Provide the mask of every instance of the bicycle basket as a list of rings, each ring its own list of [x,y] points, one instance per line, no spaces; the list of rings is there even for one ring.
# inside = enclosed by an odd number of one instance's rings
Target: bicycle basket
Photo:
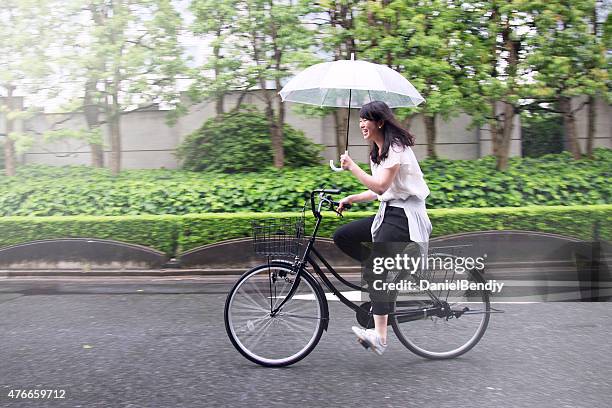
[[[272,218],[252,221],[254,250],[256,254],[266,256],[298,256],[301,248],[301,240],[304,234],[304,217],[280,218]]]

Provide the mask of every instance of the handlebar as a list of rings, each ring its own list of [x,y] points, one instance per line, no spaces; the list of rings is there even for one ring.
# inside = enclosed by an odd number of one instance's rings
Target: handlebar
[[[315,189],[310,193],[311,208],[313,215],[317,218],[321,218],[321,208],[324,202],[325,203],[329,204],[330,209],[340,216],[342,217],[342,213],[336,210],[336,207],[339,206],[339,202],[334,201],[331,196],[331,194],[340,194],[342,190],[338,189]],[[319,194],[320,201],[318,206],[316,206],[314,198],[317,193]],[[349,209],[352,205],[348,204],[343,207]]]
[[[314,194],[318,193],[333,194],[339,194],[341,193],[341,189],[316,189],[311,192],[311,196]]]

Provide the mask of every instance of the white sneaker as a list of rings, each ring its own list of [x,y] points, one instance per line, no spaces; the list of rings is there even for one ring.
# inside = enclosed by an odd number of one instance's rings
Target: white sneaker
[[[369,348],[378,355],[382,355],[385,351],[387,347],[387,344],[383,344],[378,334],[372,329],[365,330],[361,328],[356,326],[352,326],[352,330],[358,338],[358,340],[366,349]]]

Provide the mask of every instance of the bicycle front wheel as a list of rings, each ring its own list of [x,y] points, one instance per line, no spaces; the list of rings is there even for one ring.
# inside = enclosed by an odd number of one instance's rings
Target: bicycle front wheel
[[[409,350],[422,357],[433,359],[448,359],[458,357],[473,348],[480,340],[484,334],[489,323],[490,311],[489,291],[469,289],[471,283],[485,283],[479,272],[472,270],[459,274],[441,268],[427,271],[423,276],[427,278],[427,282],[449,284],[450,290],[425,290],[396,301],[395,312],[389,316],[394,332],[399,339]],[[425,317],[425,310],[433,308],[439,305],[438,300],[448,307],[438,315]],[[422,311],[423,318],[417,315]],[[457,285],[457,289],[453,289],[453,284]],[[458,285],[464,285],[465,289]]]
[[[261,365],[274,367],[290,365],[300,360],[310,353],[318,343],[324,329],[325,310],[322,297],[317,289],[318,284],[308,272],[302,271],[298,282],[297,275],[288,264],[273,263],[259,266],[245,273],[237,282],[227,296],[224,315],[226,330],[232,343],[239,352],[248,359]],[[291,298],[276,312],[277,307],[287,298],[294,284],[297,286]]]

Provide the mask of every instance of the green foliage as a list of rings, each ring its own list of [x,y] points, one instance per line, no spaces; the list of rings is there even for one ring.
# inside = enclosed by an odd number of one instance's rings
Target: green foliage
[[[362,4],[365,10],[357,15],[355,35],[359,42],[362,53],[366,60],[395,67],[406,76],[428,102],[410,112],[422,112],[429,116],[440,114],[446,117],[456,113],[462,101],[462,93],[456,78],[463,73],[455,62],[458,44],[448,40],[466,27],[461,27],[458,22],[464,10],[459,7],[448,7],[449,2],[437,0],[425,2],[414,0],[397,0],[386,2],[367,2]]]
[[[81,140],[90,143],[102,145],[104,141],[103,139],[102,130],[99,126],[93,129],[81,128],[83,129],[61,129],[45,131],[43,135],[43,139],[45,143],[50,143],[66,139]]]
[[[268,121],[264,115],[253,110],[230,112],[208,120],[200,129],[188,136],[178,149],[178,155],[183,161],[183,168],[192,171],[218,171],[227,173],[257,171],[272,165],[272,159],[273,155]],[[300,131],[285,124],[284,133],[285,165],[289,167],[298,167],[315,165],[321,162],[320,153],[322,148],[311,141]]]
[[[524,157],[538,157],[546,154],[555,153],[559,153],[563,151],[563,120],[560,115],[550,114],[541,114],[539,115],[521,115],[521,121],[522,127],[521,132],[522,152]]]
[[[238,213],[234,214],[209,214],[178,216],[137,216],[103,217],[80,216],[64,217],[0,217],[0,248],[36,240],[59,238],[89,238],[108,239],[146,246],[159,250],[172,257],[191,249],[223,240],[251,236],[251,220],[263,218],[296,216],[300,213]],[[591,206],[499,208],[465,209],[441,209],[428,211],[434,227],[432,237],[464,232],[495,230],[523,230],[555,233],[587,240],[612,240],[612,204]],[[371,212],[348,212],[343,219],[331,213],[325,213],[319,237],[331,237],[340,224],[371,215]],[[311,232],[314,220],[311,214],[307,214],[307,233]]]
[[[141,245],[156,249],[170,255],[175,254],[180,223],[177,216],[129,216],[111,217],[74,216],[70,217],[0,217],[0,246],[3,247],[37,240],[59,238],[89,238],[108,239]]]
[[[0,176],[0,216],[25,215],[43,216],[56,215],[88,215],[191,214],[214,212],[234,212],[245,211],[262,212],[294,211],[301,208],[310,190],[322,186],[340,186],[349,194],[364,191],[360,182],[348,172],[334,173],[326,166],[295,169],[268,169],[262,172],[237,174],[204,173],[170,170],[127,170],[114,178],[108,170],[83,167],[24,166],[19,168],[16,178]],[[539,158],[511,158],[507,172],[495,171],[495,158],[489,157],[477,160],[425,160],[420,163],[431,192],[427,200],[427,208],[488,207],[514,207],[534,205],[582,205],[611,203],[612,191],[612,149],[595,149],[595,159],[572,160],[570,154],[546,155]],[[360,209],[375,210],[376,202],[365,205],[358,205]]]
[[[427,201],[429,206],[435,208],[470,207],[503,207],[537,205],[570,205],[611,203],[612,191],[609,181],[612,167],[612,151],[608,149],[598,149],[594,160],[582,160],[574,161],[569,153],[545,155],[539,158],[511,158],[506,172],[495,171],[495,158],[489,157],[477,160],[453,161],[447,160],[425,161],[422,166],[425,176],[429,183],[431,194]]]
[[[593,24],[595,1],[575,1],[570,8],[564,0],[549,0],[545,2],[531,4],[530,9],[537,35],[531,37],[528,43],[534,47],[528,58],[530,66],[535,69],[534,83],[530,84],[530,89],[537,97],[591,95],[595,96],[605,93],[609,79],[606,70],[606,51],[605,46],[598,36],[594,35],[589,24]]]
[[[276,91],[280,91],[278,80],[291,76],[299,67],[304,68],[313,63],[315,52],[310,49],[315,34],[301,21],[308,12],[308,3],[303,1],[294,2],[227,0],[192,0],[189,7],[195,18],[191,27],[192,31],[209,39],[212,53],[208,55],[204,64],[194,69],[195,79],[190,88],[189,95],[193,100],[198,101],[221,97],[233,91],[244,91],[263,86],[266,81],[276,87]]]

